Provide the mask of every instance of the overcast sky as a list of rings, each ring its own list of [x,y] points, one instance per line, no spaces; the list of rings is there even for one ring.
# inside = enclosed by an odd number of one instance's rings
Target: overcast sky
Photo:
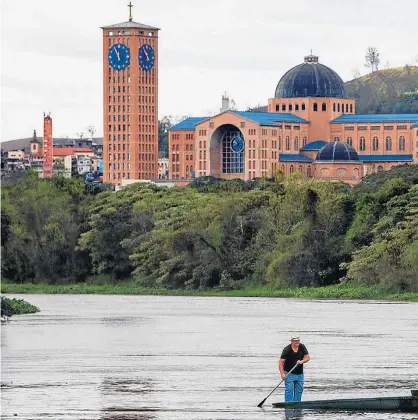
[[[189,115],[202,116],[218,112],[221,104],[221,95],[226,90],[240,109],[259,104],[267,104],[268,98],[272,97],[277,83],[285,71],[303,61],[303,57],[312,49],[322,63],[332,68],[346,81],[352,79],[355,69],[365,75],[364,58],[368,46],[376,46],[380,52],[382,67],[415,64],[418,53],[418,0],[163,0],[132,0],[134,21],[160,27],[159,115]],[[2,141],[31,136],[34,128],[41,137],[43,111],[52,111],[54,136],[75,136],[78,131],[87,134],[87,125],[95,125],[98,135],[102,135],[102,26],[128,21],[128,0],[0,0],[2,18],[1,37],[2,54],[1,129]]]

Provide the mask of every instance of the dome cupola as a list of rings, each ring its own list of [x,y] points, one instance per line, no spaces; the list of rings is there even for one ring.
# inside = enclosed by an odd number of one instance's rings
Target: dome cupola
[[[294,67],[285,73],[278,83],[275,93],[275,98],[289,98],[312,97],[322,97],[347,98],[347,94],[342,80],[338,74],[327,66],[319,63],[319,57],[311,54],[305,57],[303,63]]]
[[[337,162],[346,161],[359,161],[359,157],[355,149],[351,146],[349,144],[338,141],[334,141],[327,144],[323,146],[317,154],[316,161],[325,161],[330,162],[339,161]]]

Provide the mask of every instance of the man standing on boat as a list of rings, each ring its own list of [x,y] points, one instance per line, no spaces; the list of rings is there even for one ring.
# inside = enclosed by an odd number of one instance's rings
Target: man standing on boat
[[[281,377],[285,382],[285,402],[301,401],[304,383],[303,364],[307,363],[310,359],[308,351],[305,345],[300,342],[300,338],[298,334],[291,334],[291,343],[283,349],[279,362],[279,366]]]

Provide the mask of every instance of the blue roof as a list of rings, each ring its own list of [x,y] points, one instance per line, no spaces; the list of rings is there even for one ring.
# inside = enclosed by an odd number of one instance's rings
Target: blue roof
[[[369,162],[376,161],[380,162],[389,161],[412,161],[413,157],[413,155],[412,154],[402,155],[362,155],[358,154],[359,158],[360,161]]]
[[[312,150],[319,150],[328,143],[327,141],[319,140],[306,144],[307,145],[303,146],[301,150],[305,151]]]
[[[418,114],[388,114],[358,115],[346,114],[342,115],[331,121],[331,123],[378,123],[401,122],[413,122],[418,121]]]
[[[195,129],[195,125],[210,117],[189,117],[183,121],[171,127],[169,130],[193,130]]]
[[[289,113],[274,113],[262,112],[240,111],[230,111],[247,119],[257,122],[261,125],[268,126],[275,126],[279,125],[284,122],[295,123],[307,123],[308,121]]]
[[[411,126],[415,128],[418,127],[418,122],[414,124]]]
[[[313,159],[307,157],[302,155],[296,154],[279,154],[279,161],[284,162],[293,162],[291,161],[300,162],[313,162]]]

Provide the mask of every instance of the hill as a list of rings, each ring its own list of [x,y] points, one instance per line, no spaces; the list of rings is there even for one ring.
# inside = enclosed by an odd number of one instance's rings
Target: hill
[[[349,97],[356,99],[356,114],[363,114],[398,113],[418,113],[418,66],[405,66],[405,67],[385,69],[374,72],[344,83]]]
[[[15,150],[19,150],[23,149],[26,153],[30,151],[30,143],[33,139],[33,137],[29,137],[1,142],[1,149],[5,151]],[[71,147],[77,147],[80,142],[80,138],[53,138],[54,146]],[[103,145],[103,137],[97,137],[92,139],[95,144],[99,145]],[[42,137],[37,137],[37,139],[41,144],[42,140]],[[82,141],[87,139],[83,139]]]

